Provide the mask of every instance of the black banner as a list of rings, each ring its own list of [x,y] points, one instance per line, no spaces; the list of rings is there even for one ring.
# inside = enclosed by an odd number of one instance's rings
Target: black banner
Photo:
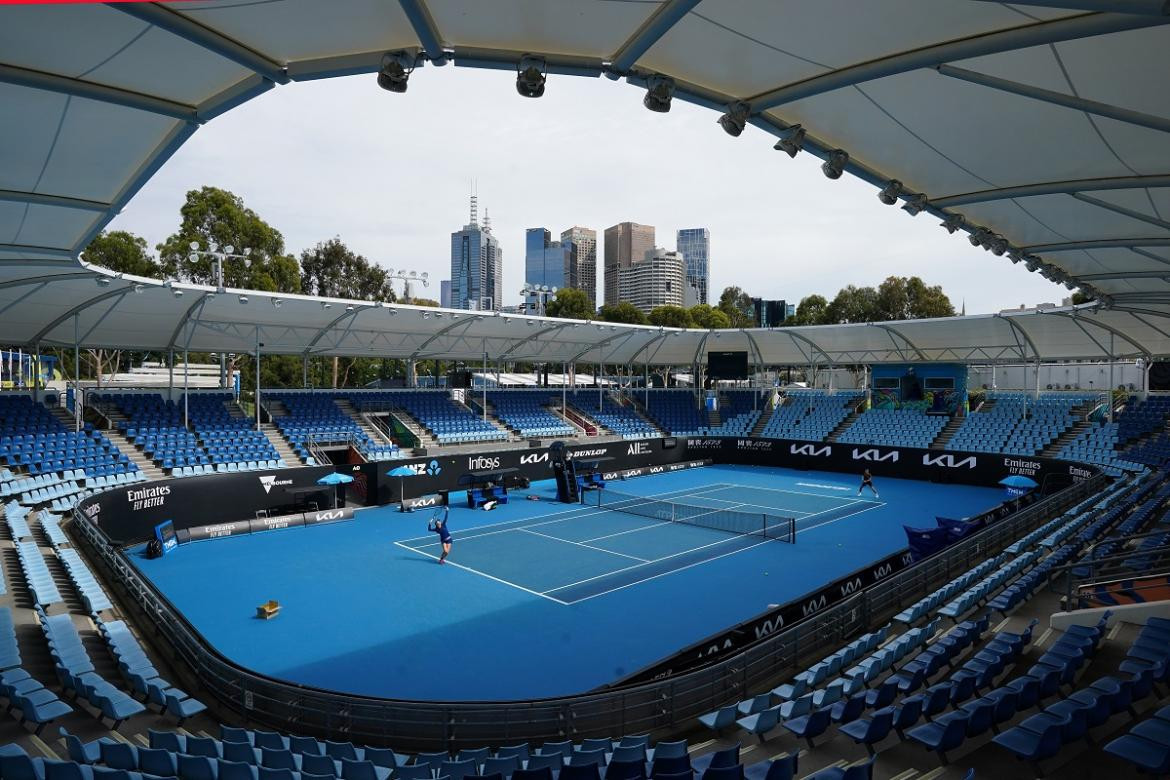
[[[217,524],[201,525],[180,529],[177,533],[178,539],[182,543],[262,532],[266,531],[318,525],[348,520],[354,518],[354,511],[348,507],[332,509],[254,518]]]

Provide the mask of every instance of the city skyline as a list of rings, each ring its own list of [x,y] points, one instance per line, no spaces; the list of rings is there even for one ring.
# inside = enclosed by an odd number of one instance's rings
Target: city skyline
[[[470,221],[460,230],[451,233],[450,273],[452,308],[484,310],[500,310],[503,306],[502,284],[503,278],[503,249],[491,230],[491,222],[486,205],[484,211],[484,221],[482,227],[478,221],[478,197],[474,193],[470,197]]]

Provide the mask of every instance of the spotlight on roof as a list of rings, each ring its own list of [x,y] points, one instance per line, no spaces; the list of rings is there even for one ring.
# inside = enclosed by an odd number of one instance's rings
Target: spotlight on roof
[[[806,130],[799,124],[794,124],[782,131],[780,138],[773,148],[780,151],[787,153],[790,158],[794,158],[803,148],[806,134]]]
[[[975,247],[983,246],[990,239],[990,233],[986,228],[980,227],[973,230],[968,236],[968,240],[971,245]]]
[[[347,305],[346,308],[346,312],[353,312],[356,308],[352,305]]]
[[[145,286],[139,283],[135,283],[132,288],[135,294],[140,294],[145,290]]]
[[[907,198],[906,202],[900,207],[912,216],[915,216],[926,208],[927,204],[927,197],[923,194],[919,193]]]
[[[544,95],[546,82],[545,63],[543,59],[532,57],[522,57],[517,70],[516,89],[521,96],[531,98],[538,98]]]
[[[718,122],[725,132],[733,137],[739,137],[745,128],[748,117],[750,113],[750,106],[742,102],[738,102],[733,104],[729,105],[727,112],[719,117]]]
[[[955,214],[947,216],[940,226],[945,228],[949,234],[953,234],[963,228],[966,224],[964,219],[961,215]]]
[[[991,239],[988,247],[993,254],[997,256],[1002,256],[1007,250],[1009,246],[1007,240],[1001,237],[996,237]]]
[[[899,180],[894,179],[889,181],[879,192],[878,195],[880,202],[886,205],[895,205],[901,195],[903,186]]]
[[[387,313],[391,316],[395,316],[399,313],[398,312],[397,310],[393,308],[389,308]]]
[[[673,94],[675,90],[675,80],[662,76],[651,76],[647,81],[647,91],[643,99],[644,108],[657,113],[666,113],[670,111]]]
[[[245,306],[248,302],[248,297],[245,295],[240,295],[238,298],[240,304],[245,304]]]
[[[382,59],[382,64],[377,79],[379,86],[388,91],[401,94],[407,91],[409,75],[414,71],[414,58],[404,52],[386,53]]]
[[[836,180],[840,178],[845,168],[849,161],[849,154],[841,149],[835,149],[830,152],[827,160],[822,164],[821,169],[825,176],[832,180]]]
[[[325,310],[332,308],[332,304],[328,301],[324,301],[323,303],[322,301],[322,308]]]
[[[1069,291],[1074,290],[1078,287],[1076,280],[1071,278],[1067,278],[1064,283],[1064,285]]]
[[[1025,263],[1026,267],[1029,272],[1035,272],[1041,265],[1039,258],[1032,256],[1027,256]]]
[[[1014,264],[1018,264],[1023,258],[1019,251],[1010,248],[1007,252],[1008,259]]]
[[[272,300],[272,304],[274,308],[280,308],[283,303],[282,299],[277,298]]]
[[[177,299],[182,297],[184,293],[182,289],[173,288],[172,293],[173,297]]]
[[[95,278],[96,285],[103,288],[110,286],[111,280],[107,277],[99,276]]]

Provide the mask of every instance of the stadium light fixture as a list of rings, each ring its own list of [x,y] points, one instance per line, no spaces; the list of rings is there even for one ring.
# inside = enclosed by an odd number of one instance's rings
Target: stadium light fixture
[[[272,303],[273,307],[278,309],[283,305],[283,300],[279,298],[275,298],[277,299],[272,299]]]
[[[327,310],[331,309],[332,308],[332,304],[328,301],[324,301],[323,303],[322,301],[322,309]]]
[[[997,236],[990,240],[988,248],[996,256],[1002,256],[1007,250],[1009,246],[1007,240],[1002,237]]]
[[[248,302],[248,297],[245,295],[240,295],[238,298],[239,303],[242,304],[246,305]]]
[[[346,308],[346,312],[353,312],[356,308],[352,305],[347,305]]]
[[[670,111],[673,94],[675,90],[675,83],[673,79],[663,76],[651,76],[647,81],[647,91],[643,99],[644,108],[657,113],[666,113]]]
[[[806,135],[806,131],[801,124],[794,124],[782,131],[780,138],[773,148],[780,151],[787,153],[790,158],[794,158],[803,148]]]
[[[916,216],[927,207],[927,199],[925,194],[919,193],[907,198],[905,203],[900,207],[912,216]]]
[[[182,298],[184,294],[183,290],[175,288],[172,288],[172,293],[173,297],[177,299]]]
[[[960,215],[956,214],[952,214],[947,216],[940,226],[945,228],[949,234],[953,234],[966,226],[965,219]]]
[[[107,277],[103,276],[99,276],[95,278],[96,285],[103,288],[109,287],[111,280]]]
[[[543,59],[535,57],[525,56],[521,60],[518,66],[516,84],[517,93],[528,98],[538,98],[544,95],[546,83],[545,63]]]
[[[836,180],[840,178],[850,158],[848,153],[841,149],[835,149],[830,152],[827,160],[822,164],[821,169],[825,176],[832,180]]]
[[[415,58],[404,52],[395,52],[383,55],[381,66],[377,78],[378,85],[383,89],[393,93],[401,94],[406,92],[408,87],[408,80],[415,67]]]
[[[968,236],[968,242],[974,247],[979,247],[984,246],[989,239],[990,233],[986,228],[980,227],[976,227]]]
[[[897,202],[903,190],[903,185],[899,180],[893,179],[888,182],[878,193],[878,198],[880,202],[886,205],[895,205]]]
[[[1013,249],[1009,249],[1007,252],[1008,259],[1014,264],[1018,264],[1022,260],[1022,256],[1018,250]]]
[[[144,291],[145,287],[142,283],[135,283],[132,288],[135,294],[140,294]]]
[[[749,104],[742,102],[738,102],[728,106],[728,110],[718,118],[718,122],[725,132],[733,137],[739,137],[742,133],[746,126],[747,120],[751,110]]]
[[[391,316],[397,316],[398,312],[396,309],[392,308],[388,308],[388,314]]]

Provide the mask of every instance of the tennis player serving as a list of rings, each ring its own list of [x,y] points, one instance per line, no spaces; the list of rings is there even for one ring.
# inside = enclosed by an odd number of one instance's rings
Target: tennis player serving
[[[443,564],[450,553],[453,541],[453,539],[447,527],[447,521],[450,507],[444,506],[433,515],[428,523],[428,530],[437,533],[439,536],[443,551],[438,561],[439,564]]]

